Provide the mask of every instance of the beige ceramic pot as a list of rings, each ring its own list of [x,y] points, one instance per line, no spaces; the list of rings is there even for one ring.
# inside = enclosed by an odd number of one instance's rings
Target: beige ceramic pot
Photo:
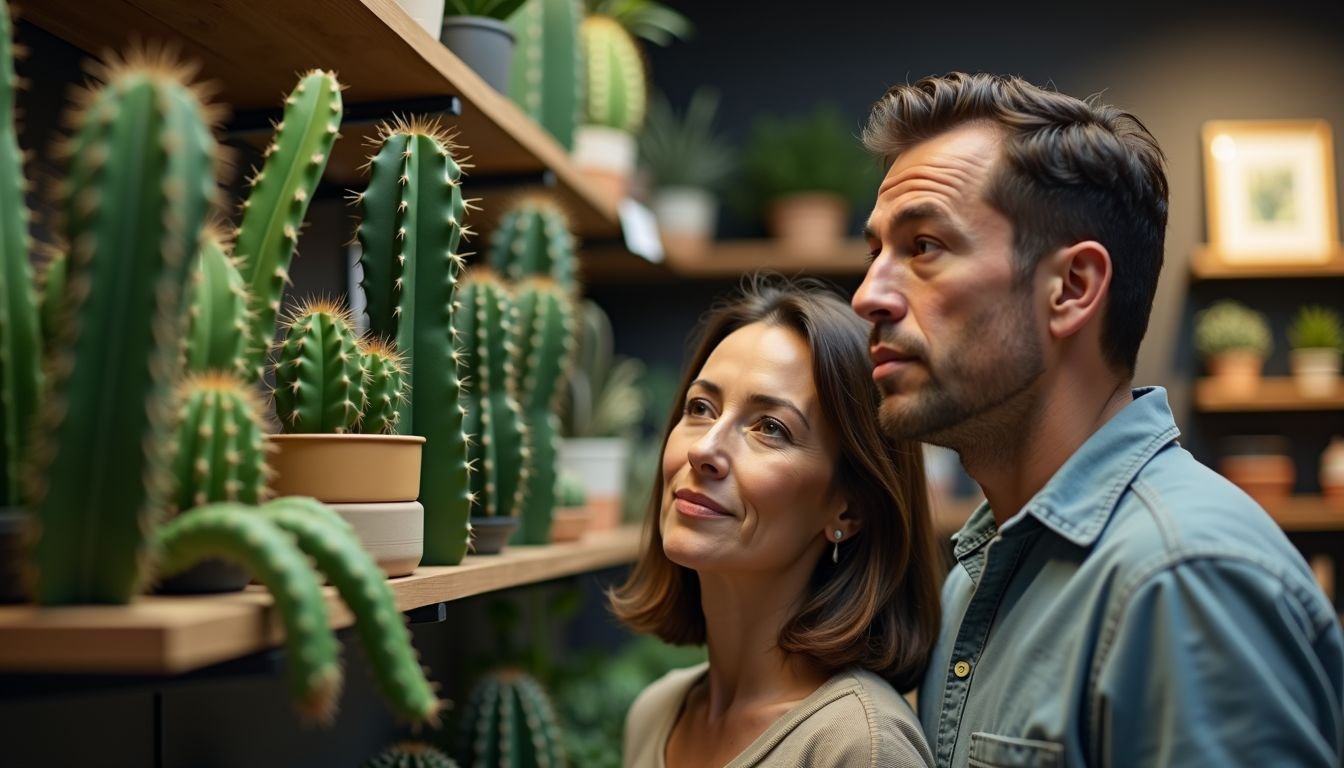
[[[418,501],[405,502],[344,504],[334,503],[327,504],[350,524],[361,544],[389,578],[410,575],[420,563],[423,551],[424,509]]]
[[[550,532],[550,540],[557,543],[575,541],[581,538],[588,527],[590,516],[588,510],[582,507],[558,507],[553,510]]]
[[[844,238],[849,210],[848,204],[841,196],[830,193],[800,193],[778,198],[771,203],[768,213],[768,222],[771,233],[783,250],[798,254],[813,256],[830,254],[840,248]]]
[[[1290,354],[1290,364],[1296,388],[1305,397],[1331,397],[1338,391],[1341,371],[1341,355],[1338,350],[1325,348],[1304,348],[1292,350]]]
[[[1339,512],[1344,513],[1344,438],[1334,437],[1322,455],[1320,469],[1320,482],[1327,505]]]
[[[269,463],[275,474],[272,485],[275,496],[309,496],[328,503],[408,502],[418,499],[422,448],[426,438],[415,436],[347,434],[283,434],[267,436],[271,452]]]
[[[1264,360],[1257,353],[1246,351],[1228,351],[1211,357],[1208,361],[1208,367],[1218,387],[1227,395],[1242,397],[1253,396],[1259,388],[1264,364]]]

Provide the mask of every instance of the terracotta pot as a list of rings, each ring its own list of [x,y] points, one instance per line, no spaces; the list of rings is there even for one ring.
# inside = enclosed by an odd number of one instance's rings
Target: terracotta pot
[[[553,510],[550,532],[550,541],[557,543],[575,541],[581,538],[588,527],[591,515],[587,509],[582,507],[560,507]]]
[[[1320,483],[1327,505],[1344,514],[1344,438],[1335,437],[1331,441],[1322,455],[1319,475]]]
[[[519,517],[485,517],[471,516],[470,521],[472,532],[472,538],[470,548],[471,554],[482,555],[488,555],[500,553],[519,524]]]
[[[414,501],[418,499],[422,448],[426,438],[418,436],[346,434],[284,434],[267,436],[272,451],[268,463],[275,473],[272,486],[275,496],[309,496],[324,502],[357,503]]]
[[[848,221],[849,205],[841,196],[830,193],[799,193],[778,198],[771,203],[768,212],[768,224],[771,233],[783,249],[794,253],[810,255],[827,254],[838,250],[842,245]]]
[[[1286,455],[1246,455],[1225,457],[1219,462],[1218,471],[1249,495],[1269,513],[1273,514],[1281,510],[1291,496],[1295,479],[1295,469],[1291,458]]]
[[[1216,384],[1225,394],[1240,397],[1251,397],[1259,390],[1265,360],[1256,353],[1249,351],[1228,351],[1209,357],[1208,367]]]
[[[584,125],[576,129],[573,156],[574,164],[597,189],[602,198],[614,208],[629,194],[631,176],[635,171],[637,155],[637,144],[634,136],[622,130],[602,126]]]
[[[621,522],[629,448],[629,442],[624,438],[566,438],[561,441],[559,456],[559,468],[578,477],[584,488],[587,509],[590,515],[589,530],[604,530],[616,527]]]
[[[1324,348],[1306,348],[1292,350],[1290,354],[1290,365],[1297,390],[1305,397],[1329,397],[1334,395],[1339,386],[1341,367],[1341,356],[1339,350]]]
[[[362,546],[389,578],[411,575],[420,563],[423,555],[424,507],[417,501],[382,503],[332,503],[328,505],[350,524]]]

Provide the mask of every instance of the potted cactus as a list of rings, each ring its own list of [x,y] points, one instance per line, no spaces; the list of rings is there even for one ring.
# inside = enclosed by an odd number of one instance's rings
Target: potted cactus
[[[503,93],[508,90],[510,79],[509,75],[515,40],[513,31],[506,22],[523,4],[525,0],[446,0],[441,39],[445,46],[461,59],[496,91]]]
[[[734,160],[732,147],[713,133],[713,122],[719,101],[718,92],[700,87],[691,96],[684,114],[678,115],[664,95],[656,96],[650,108],[646,125],[639,139],[640,160],[652,176],[654,187],[651,203],[665,247],[670,253],[692,259],[702,258],[706,255],[716,227],[718,201],[716,190],[732,171]]]
[[[573,473],[562,471],[558,473],[555,494],[555,503],[550,530],[550,540],[557,543],[579,540],[589,525],[590,515],[586,507],[586,494],[581,480]]]
[[[1287,331],[1291,349],[1290,358],[1291,368],[1298,392],[1307,397],[1327,397],[1338,391],[1341,368],[1341,352],[1344,348],[1344,327],[1339,314],[1334,310],[1320,306],[1302,307]]]
[[[1203,356],[1217,386],[1229,395],[1251,396],[1258,389],[1264,362],[1272,349],[1272,338],[1267,321],[1262,314],[1232,300],[1223,300],[1196,314],[1194,347]]]
[[[537,680],[517,668],[505,668],[487,674],[472,689],[462,714],[459,742],[459,763],[465,768],[491,768],[504,765],[534,768],[545,766],[563,766],[567,764],[562,733],[550,698]]]
[[[510,98],[552,135],[566,151],[572,150],[582,108],[585,82],[579,35],[579,27],[584,14],[582,0],[528,0],[508,21],[516,37],[508,91]]]
[[[616,19],[603,15],[591,15],[584,20],[580,28],[586,71],[586,95],[581,124],[576,132],[573,154],[575,162],[613,207],[627,195],[630,178],[635,168],[637,156],[636,136],[644,122],[647,99],[647,74],[642,54],[636,41]]]

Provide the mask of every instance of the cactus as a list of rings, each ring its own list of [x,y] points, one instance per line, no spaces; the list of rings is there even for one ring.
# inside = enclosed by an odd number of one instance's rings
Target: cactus
[[[511,360],[516,378],[519,399],[528,425],[530,451],[521,526],[514,539],[525,544],[543,544],[549,542],[549,527],[555,501],[560,425],[556,412],[565,381],[573,362],[575,346],[575,320],[573,306],[566,291],[548,278],[529,278],[515,289]]]
[[[420,667],[404,617],[398,610],[384,574],[360,544],[348,525],[334,526],[316,508],[327,509],[323,504],[307,498],[282,498],[261,507],[256,512],[294,536],[299,549],[311,557],[334,586],[354,616],[356,631],[366,652],[379,685],[397,713],[415,722],[428,722],[436,725],[441,705]]]
[[[507,288],[489,269],[474,269],[464,280],[459,293],[459,310],[453,318],[463,345],[461,367],[467,388],[465,430],[472,438],[468,445],[472,467],[471,490],[474,502],[473,515],[511,517],[521,513],[527,479],[526,426],[516,397],[511,350],[511,332],[514,312]]]
[[[252,345],[247,290],[236,264],[227,253],[223,233],[216,227],[208,226],[202,234],[200,251],[193,274],[189,312],[189,328],[186,339],[187,355],[186,370],[198,373],[214,371],[235,373],[246,378],[249,374],[249,356]]]
[[[213,502],[229,501],[250,504],[263,502],[267,495],[266,430],[261,404],[252,386],[227,373],[210,372],[189,377],[180,384],[179,402],[181,410],[174,470],[176,485],[171,511],[180,512]]]
[[[406,370],[403,357],[398,353],[393,344],[380,338],[366,336],[360,340],[359,346],[366,375],[364,397],[365,406],[359,426],[362,432],[373,434],[394,434],[399,420],[398,409],[406,399]]]
[[[42,272],[39,316],[42,349],[52,349],[59,334],[57,328],[62,309],[66,280],[66,254],[62,251],[53,251]]]
[[[241,272],[252,301],[250,338],[254,344],[248,366],[260,378],[267,361],[290,264],[308,205],[326,166],[342,117],[341,86],[333,73],[315,70],[304,74],[287,99],[282,121],[278,124],[273,142],[267,147],[262,168],[252,176],[249,197],[242,203],[243,211],[234,247],[234,255],[241,261]]]
[[[25,203],[26,184],[23,172],[23,156],[18,144],[14,101],[17,82],[13,62],[12,30],[8,7],[0,7],[0,433],[0,492],[4,506],[19,506],[21,465],[27,455],[31,423],[38,410],[38,400],[41,387],[38,313],[30,264],[29,212]]]
[[[291,433],[341,433],[349,431],[357,424],[363,410],[363,385],[365,374],[362,359],[347,308],[330,301],[317,299],[297,308],[285,322],[286,333],[275,367],[275,397],[276,411],[284,431]]]
[[[647,103],[647,76],[642,56],[637,43],[619,22],[607,16],[591,15],[582,22],[581,31],[586,60],[587,96],[584,119],[585,123],[636,133],[643,122]]]
[[[364,764],[362,768],[459,768],[457,763],[435,747],[419,742],[405,742],[390,747]]]
[[[572,150],[575,130],[579,122],[584,93],[583,60],[578,29],[583,15],[582,0],[530,0],[509,21],[516,38],[508,94],[523,110],[551,133],[566,150]]]
[[[503,670],[486,676],[472,689],[462,720],[459,761],[469,768],[561,768],[567,764],[561,734],[551,702],[538,682],[521,671]]]
[[[411,395],[398,406],[397,432],[425,437],[420,500],[425,509],[424,563],[453,566],[463,559],[469,538],[470,488],[456,345],[452,328],[456,288],[463,261],[459,252],[468,208],[460,187],[461,169],[452,155],[456,148],[437,124],[414,120],[384,126],[379,152],[370,160],[371,176],[367,190],[358,196],[362,220],[357,233],[361,247],[370,332],[395,340],[398,351],[411,363],[406,382]]]
[[[69,143],[70,170],[62,195],[66,241],[71,244],[57,346],[51,352],[39,434],[28,473],[28,497],[40,528],[34,559],[38,568],[37,601],[43,604],[124,603],[140,590],[148,546],[145,535],[166,505],[171,486],[167,454],[172,444],[173,424],[170,389],[180,364],[181,308],[202,222],[216,190],[212,170],[216,148],[208,126],[210,113],[185,81],[184,70],[167,55],[153,50],[130,55],[97,71],[107,85],[84,92],[70,122],[76,132]]]
[[[491,268],[510,281],[517,282],[531,276],[548,276],[567,291],[576,292],[576,263],[574,238],[570,232],[566,216],[556,204],[545,198],[538,197],[524,200],[504,213],[492,237],[490,256]]]
[[[338,657],[339,645],[330,629],[325,598],[312,569],[289,535],[252,508],[230,503],[221,503],[199,508],[173,519],[156,531],[155,541],[160,557],[160,573],[166,577],[179,573],[206,559],[221,557],[242,563],[274,596],[277,612],[285,629],[289,686],[303,716],[328,722],[334,713],[342,679]]]

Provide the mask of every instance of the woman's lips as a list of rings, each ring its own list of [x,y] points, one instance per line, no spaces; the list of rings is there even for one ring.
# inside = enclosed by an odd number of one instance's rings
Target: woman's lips
[[[731,516],[724,508],[712,499],[704,495],[688,491],[678,491],[675,495],[674,505],[678,512],[684,516],[711,519],[717,519]]]

